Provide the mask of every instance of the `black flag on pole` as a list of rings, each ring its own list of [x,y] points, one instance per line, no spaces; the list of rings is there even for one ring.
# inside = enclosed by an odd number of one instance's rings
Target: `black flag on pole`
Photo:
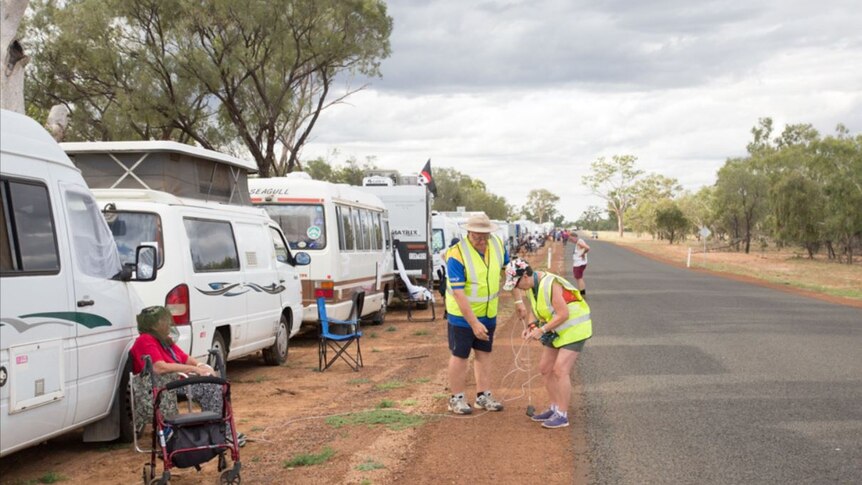
[[[435,197],[437,194],[436,185],[433,179],[431,172],[431,163],[429,159],[426,163],[420,174],[422,178],[424,183],[428,188]]]

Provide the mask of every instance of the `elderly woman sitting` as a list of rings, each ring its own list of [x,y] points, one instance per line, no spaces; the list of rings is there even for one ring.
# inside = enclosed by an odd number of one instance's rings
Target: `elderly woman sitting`
[[[135,379],[136,411],[138,421],[141,425],[152,419],[152,386],[160,387],[185,375],[211,376],[216,372],[208,365],[186,354],[175,342],[178,333],[173,323],[173,319],[169,311],[164,306],[152,306],[144,309],[137,317],[138,330],[140,334],[130,350],[133,372],[139,376],[145,367],[145,356],[149,356],[153,373],[151,382],[145,382],[141,379]],[[221,386],[215,384],[199,383],[184,387],[187,397],[200,405],[202,410],[215,412],[221,414],[223,403]],[[176,406],[168,400],[163,400],[161,411],[167,415],[176,414]],[[239,439],[242,445],[245,438],[240,432]]]

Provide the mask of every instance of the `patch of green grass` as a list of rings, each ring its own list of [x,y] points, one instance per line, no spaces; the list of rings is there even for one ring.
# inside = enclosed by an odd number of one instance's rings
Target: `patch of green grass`
[[[251,432],[259,432],[264,431],[265,428],[260,426],[255,426],[250,429]]]
[[[420,330],[418,330],[413,333],[414,336],[425,336],[429,335],[429,331],[424,329]]]
[[[299,454],[290,459],[283,462],[283,468],[290,468],[304,466],[311,466],[321,464],[326,462],[335,455],[335,451],[327,446],[319,454]]]
[[[392,400],[385,399],[378,403],[376,407],[378,409],[391,408],[395,406],[395,402]]]
[[[251,462],[256,463],[258,463],[260,460],[260,456],[255,456],[251,458]]]
[[[390,326],[386,328],[386,332],[395,332],[397,329],[398,328],[393,325],[390,325]]]
[[[56,472],[48,472],[37,479],[37,483],[44,484],[49,484],[67,480],[67,478],[61,474]]]
[[[387,381],[387,382],[375,385],[375,389],[383,391],[401,388],[406,385],[402,382],[397,380]]]
[[[370,332],[369,334],[369,338],[375,339],[379,337],[378,336],[376,332]]]
[[[384,465],[369,458],[362,463],[356,466],[356,470],[361,471],[371,471],[385,468]]]
[[[382,351],[376,348],[372,348],[371,352],[374,353],[378,353]]]
[[[357,379],[352,379],[347,381],[347,384],[351,385],[355,385],[366,384],[370,382],[370,379],[366,378],[355,378]]]
[[[326,419],[326,423],[335,428],[339,428],[345,426],[366,425],[372,427],[375,425],[384,425],[393,430],[401,430],[422,425],[425,421],[422,417],[405,413],[398,410],[388,409],[377,409],[379,410],[366,411],[338,416],[333,416]]]
[[[402,401],[401,400],[401,405],[407,407],[411,407],[416,405],[417,403],[418,402],[414,399],[406,399]]]
[[[438,399],[436,400],[448,398],[448,395],[444,393],[436,393],[432,395],[433,400],[434,399]]]
[[[431,378],[424,377],[426,378],[418,378],[414,380],[415,383],[420,384],[427,383],[431,381]]]
[[[363,479],[360,483],[360,485],[372,485],[372,481],[368,479]]]
[[[271,379],[269,376],[263,375],[259,375],[254,378],[255,383],[259,383],[270,380]]]

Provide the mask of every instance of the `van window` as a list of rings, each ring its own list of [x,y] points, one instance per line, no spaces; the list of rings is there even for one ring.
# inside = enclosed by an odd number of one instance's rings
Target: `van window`
[[[373,216],[374,229],[375,249],[383,249],[383,239],[381,217],[381,213],[374,213]]]
[[[119,273],[121,266],[115,243],[95,200],[89,193],[76,190],[66,190],[66,201],[69,218],[69,228],[73,243],[73,253],[78,271],[90,276],[101,278],[111,278]]]
[[[432,252],[437,252],[442,250],[446,248],[444,237],[444,233],[443,229],[438,228],[432,230],[432,242],[431,240],[432,248]]]
[[[116,243],[122,264],[134,264],[136,256],[135,251],[142,243],[157,242],[159,251],[159,269],[164,265],[164,247],[161,226],[161,219],[158,214],[145,212],[121,211],[105,211],[103,213]]]
[[[283,231],[291,249],[322,249],[326,247],[327,240],[325,220],[324,206],[319,204],[299,205],[275,204],[265,204],[264,208],[273,220],[277,222]]]
[[[232,228],[229,222],[184,218],[184,224],[189,240],[194,272],[225,271],[234,271],[239,270],[239,262],[237,248]]]
[[[285,242],[280,232],[274,228],[270,226],[270,231],[274,248],[277,261],[288,264],[290,260],[289,251]]]
[[[44,272],[57,273],[60,269],[56,234],[47,187],[37,183],[2,179],[0,183],[0,198],[2,202],[0,213],[0,265],[0,273],[12,275],[25,272]]]
[[[367,249],[363,235],[365,232],[362,227],[360,209],[356,208],[352,208],[351,210],[353,226],[355,230],[356,250],[363,250]]]
[[[365,249],[368,250],[373,250],[374,249],[373,227],[371,219],[371,212],[363,208],[360,212],[362,221],[362,229],[361,233],[364,241]]]
[[[355,248],[354,237],[354,229],[353,220],[351,214],[351,208],[343,206],[340,206],[341,220],[341,226],[343,233],[344,247],[341,249],[348,250],[352,250]]]

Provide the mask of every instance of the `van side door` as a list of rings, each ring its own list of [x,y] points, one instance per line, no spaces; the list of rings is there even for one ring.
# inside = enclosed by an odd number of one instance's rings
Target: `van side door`
[[[184,216],[183,222],[188,241],[192,273],[189,283],[189,293],[193,338],[192,348],[196,357],[205,359],[209,349],[215,346],[216,332],[221,337],[228,348],[224,350],[230,359],[246,339],[246,293],[248,289],[243,286],[243,275],[240,264],[239,253],[233,227],[229,220]]]
[[[118,278],[121,266],[115,243],[110,231],[95,200],[85,186],[75,184],[61,183],[67,218],[69,222],[68,238],[72,256],[73,276],[76,313],[77,345],[80,357],[78,361],[78,402],[74,420],[79,423],[106,414],[110,409],[114,393],[119,387],[120,372],[125,353],[136,333],[134,309],[130,305],[131,298],[128,285]]]
[[[44,438],[72,424],[74,419],[77,354],[75,347],[76,324],[69,311],[72,307],[71,274],[65,242],[60,236],[66,227],[58,194],[49,188],[48,181],[35,177],[45,177],[46,166],[31,159],[2,153],[2,168],[27,176],[0,176],[0,299],[2,311],[0,315],[0,439],[0,454]]]
[[[234,226],[241,253],[240,256],[244,273],[244,284],[246,289],[248,329],[246,344],[250,349],[267,347],[274,343],[282,308],[282,294],[285,289],[276,269],[274,249],[268,231],[268,225],[260,222],[236,222]]]

